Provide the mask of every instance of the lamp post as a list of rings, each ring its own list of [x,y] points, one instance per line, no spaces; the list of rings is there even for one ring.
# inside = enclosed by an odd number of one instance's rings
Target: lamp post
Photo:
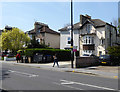
[[[73,50],[73,4],[72,0],[71,1],[71,68],[73,68],[74,55]]]

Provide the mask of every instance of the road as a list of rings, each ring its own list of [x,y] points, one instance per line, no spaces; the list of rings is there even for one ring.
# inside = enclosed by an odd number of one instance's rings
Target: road
[[[12,64],[2,63],[1,69],[2,73],[2,89],[7,90],[86,90],[88,92],[93,92],[95,90],[101,91],[104,90],[111,90],[111,91],[118,90],[118,80],[116,79],[106,78],[95,76],[86,75],[73,73],[69,72],[65,72],[55,71],[38,68],[25,66],[17,65]]]

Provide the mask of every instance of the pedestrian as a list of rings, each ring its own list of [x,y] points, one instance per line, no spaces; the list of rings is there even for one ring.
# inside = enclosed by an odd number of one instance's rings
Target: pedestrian
[[[20,51],[16,56],[17,63],[20,63],[21,58]]]
[[[56,53],[53,57],[54,61],[53,67],[55,66],[55,62],[59,68],[59,66],[57,56],[57,55]]]

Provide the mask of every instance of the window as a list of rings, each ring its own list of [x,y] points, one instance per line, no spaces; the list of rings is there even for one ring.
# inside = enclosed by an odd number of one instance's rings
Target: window
[[[71,44],[71,39],[72,38],[68,37],[67,42],[67,44]]]
[[[83,54],[82,52],[83,56],[89,55],[87,56],[89,56],[93,54],[93,50],[83,50]]]
[[[90,36],[84,36],[83,39],[83,44],[94,44],[94,37]]]
[[[89,23],[86,27],[86,31],[89,33],[90,33],[91,27],[91,25]]]
[[[87,43],[87,36],[86,38],[86,45]]]
[[[38,31],[40,34],[40,29]]]
[[[102,39],[100,41],[100,45],[104,45],[104,41],[106,40]]]
[[[89,45],[90,43],[90,36],[89,38]]]
[[[94,44],[94,37],[92,37],[92,44]]]

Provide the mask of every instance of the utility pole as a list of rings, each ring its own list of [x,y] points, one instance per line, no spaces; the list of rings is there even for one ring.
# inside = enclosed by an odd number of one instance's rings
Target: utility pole
[[[72,0],[71,1],[71,68],[73,68],[74,55],[73,50],[73,4]]]

